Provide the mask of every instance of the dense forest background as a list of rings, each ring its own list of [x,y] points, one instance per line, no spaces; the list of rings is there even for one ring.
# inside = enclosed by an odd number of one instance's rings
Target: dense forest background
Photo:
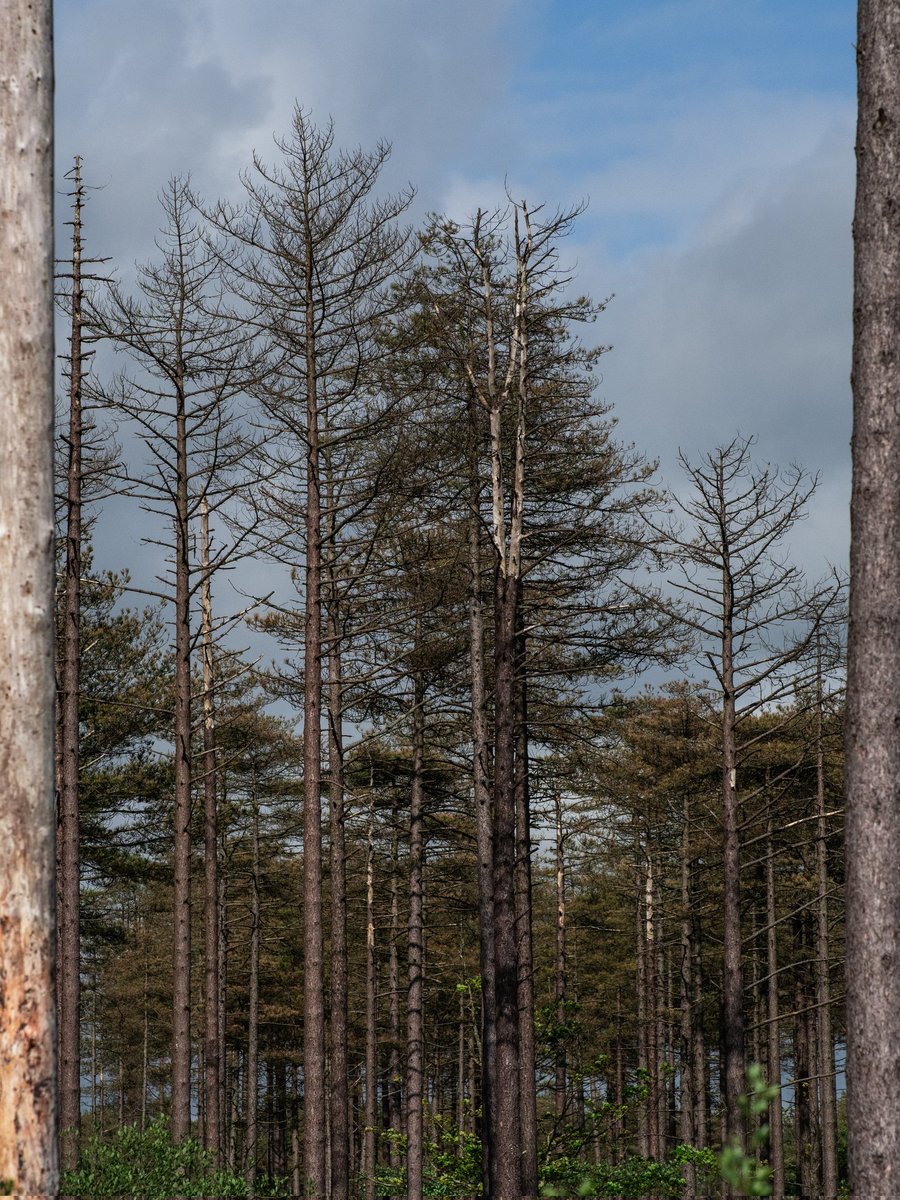
[[[682,462],[682,478],[663,482],[638,448],[618,442],[613,411],[596,394],[605,304],[579,295],[564,241],[581,213],[516,200],[460,224],[436,214],[422,229],[407,225],[408,194],[384,195],[377,180],[389,148],[346,151],[300,108],[272,158],[248,165],[242,203],[209,202],[176,178],[161,193],[159,251],[126,288],[103,253],[79,159],[71,175],[72,247],[60,269],[60,307],[70,335],[60,393],[58,588],[59,1001],[64,1163],[96,1179],[135,1125],[147,1146],[202,1141],[224,1194],[409,1195],[711,1195],[722,1185],[722,1147],[742,1147],[732,1188],[768,1162],[773,1194],[836,1197],[844,1175],[842,809],[843,585],[833,573],[807,580],[793,560],[818,481],[801,467],[759,463],[747,434]],[[148,542],[114,570],[95,569],[110,522],[142,531]]]

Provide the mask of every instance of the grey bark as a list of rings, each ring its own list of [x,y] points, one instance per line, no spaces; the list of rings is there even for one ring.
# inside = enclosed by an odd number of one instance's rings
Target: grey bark
[[[0,555],[0,778],[4,780],[0,825],[0,911],[4,916],[0,958],[0,1178],[13,1194],[55,1196],[57,1191],[54,864],[53,476],[52,471],[53,386],[53,333],[52,30],[50,0],[13,0],[0,8],[0,130],[4,168],[0,176],[0,260],[4,264],[0,288]]]
[[[900,389],[900,6],[893,0],[860,0],[857,39],[858,97],[856,206],[854,220],[854,333],[852,379],[854,403],[849,659],[846,721],[847,851],[847,1000],[849,1162],[851,1194],[859,1200],[886,1200],[900,1191],[900,1077],[893,1054],[884,1051],[900,1042],[900,767],[900,626],[896,617],[900,589],[900,415],[896,402]]]

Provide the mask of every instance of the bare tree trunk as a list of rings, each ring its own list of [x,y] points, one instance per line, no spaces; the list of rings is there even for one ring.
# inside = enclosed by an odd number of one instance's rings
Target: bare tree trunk
[[[536,1062],[534,1004],[534,977],[532,931],[531,815],[530,794],[528,718],[528,686],[526,660],[526,638],[524,629],[522,580],[518,580],[516,656],[516,745],[515,768],[516,842],[516,918],[519,980],[518,984],[520,1112],[522,1153],[521,1184],[523,1200],[536,1200],[539,1188],[537,1153],[538,1130],[537,1123]]]
[[[204,862],[204,1072],[204,1145],[214,1155],[216,1164],[220,1163],[220,1094],[219,965],[220,945],[217,808],[217,781],[214,702],[213,620],[210,573],[210,539],[208,502],[203,495],[200,508],[201,544],[201,633],[203,686]]]
[[[680,864],[681,905],[680,982],[680,1038],[679,1077],[680,1081],[679,1138],[683,1145],[695,1145],[695,1078],[692,1048],[692,1027],[695,1016],[692,1005],[691,905],[690,842],[691,821],[690,798],[686,791],[683,803],[683,821]],[[696,1171],[693,1163],[684,1163],[685,1200],[696,1200]]]
[[[304,1157],[305,1193],[321,1200],[326,1196],[326,1139],[324,957],[322,909],[321,749],[321,518],[318,378],[317,348],[315,338],[315,254],[312,232],[307,221],[305,228],[305,272],[306,460],[306,482],[307,486],[304,653],[304,701],[303,896],[304,928]]]
[[[819,644],[817,651],[816,709],[817,765],[817,824],[816,861],[818,894],[816,948],[816,1019],[821,1099],[822,1181],[822,1200],[836,1200],[838,1186],[836,1096],[834,1042],[832,1030],[829,958],[829,938],[827,836],[823,726],[823,690],[821,648]]]
[[[390,1033],[389,1068],[389,1109],[391,1129],[400,1137],[406,1132],[403,1116],[403,1092],[400,1056],[401,1034],[399,965],[398,950],[399,928],[399,839],[397,804],[395,795],[392,806],[391,873],[391,912],[389,966],[389,1011]],[[390,1141],[390,1165],[395,1168],[401,1164],[396,1141]]]
[[[660,1158],[659,1130],[659,1105],[660,1071],[657,1010],[659,1006],[657,971],[655,905],[655,882],[652,853],[648,844],[645,889],[644,921],[646,1031],[646,1066],[648,1078],[647,1120],[648,1126],[648,1156],[655,1161]]]
[[[82,523],[82,210],[84,191],[81,179],[81,159],[76,155],[72,174],[73,186],[71,309],[69,368],[69,408],[64,609],[62,627],[62,650],[60,675],[59,772],[57,915],[59,1022],[59,1084],[60,1166],[70,1170],[76,1165],[80,1116],[80,890],[79,751],[80,634]]]
[[[362,1170],[365,1200],[375,1200],[377,1093],[377,992],[374,887],[375,845],[375,804],[374,781],[370,775],[370,805],[367,844],[366,875],[366,1010],[365,1033],[365,1104]]]
[[[768,821],[766,848],[766,912],[767,946],[766,970],[767,978],[767,1021],[769,1082],[781,1088],[781,1068],[778,973],[777,953],[774,860],[772,841],[772,820]],[[781,1091],[769,1106],[770,1143],[770,1160],[773,1171],[773,1200],[784,1200],[785,1186],[783,1120]]]
[[[518,1200],[521,1190],[521,1143],[519,1066],[518,954],[515,921],[515,790],[514,778],[515,654],[517,580],[498,568],[496,592],[495,666],[494,845],[494,930],[496,1017],[496,1200]]]
[[[867,1200],[888,1200],[900,1188],[900,1078],[893,1055],[884,1053],[900,1041],[900,874],[900,736],[900,630],[895,615],[900,585],[900,416],[896,403],[900,382],[900,7],[891,0],[860,0],[857,43],[858,82],[857,187],[854,226],[855,250],[853,372],[854,413],[849,662],[846,721],[847,781],[847,1005],[849,1161],[852,1195]]]
[[[817,1196],[815,1172],[814,1138],[811,1106],[812,1080],[811,1047],[809,1041],[809,1030],[805,1010],[808,1004],[808,992],[801,974],[802,966],[796,976],[794,990],[794,1008],[795,1012],[793,1036],[794,1053],[795,1133],[798,1176],[801,1196]],[[803,915],[794,919],[794,934],[798,960],[808,957],[806,941],[803,935]]]
[[[468,531],[469,567],[469,616],[473,759],[473,794],[476,818],[476,846],[478,869],[478,904],[480,943],[482,1076],[481,1081],[483,1194],[493,1198],[496,1181],[495,1142],[496,1135],[494,1098],[496,1057],[496,1005],[494,981],[493,842],[493,815],[490,782],[491,769],[487,719],[484,649],[484,619],[481,586],[480,509],[480,487],[478,445],[478,411],[476,398],[470,395],[469,460],[469,511]]]
[[[566,1055],[565,1042],[560,1033],[566,1024],[566,884],[563,838],[561,795],[557,792],[554,797],[556,829],[556,896],[557,900],[555,982],[556,1020],[560,1034],[556,1051],[554,1092],[556,1121],[560,1126],[565,1117],[566,1105]]]
[[[54,973],[55,899],[53,568],[53,301],[52,66],[50,0],[14,0],[0,8],[0,132],[4,167],[0,181],[0,261],[5,264],[0,289],[0,597],[0,775],[5,783],[0,819],[0,909],[4,921],[0,955],[0,1178],[12,1194],[56,1196],[57,1185],[55,977]]]
[[[258,803],[254,791],[252,868],[251,887],[251,922],[248,1003],[248,1038],[244,1088],[246,1137],[244,1175],[252,1196],[255,1186],[257,1167],[259,1015],[260,898],[259,879],[259,816]]]
[[[722,737],[722,789],[724,857],[723,898],[723,1028],[725,1123],[727,1136],[741,1140],[744,1136],[744,1119],[737,1102],[745,1087],[745,1065],[744,1030],[740,877],[739,812],[736,779],[736,720],[733,654],[733,585],[727,565],[722,573],[722,600],[723,626],[721,655],[723,700]]]
[[[175,726],[174,881],[174,936],[171,1121],[173,1141],[181,1142],[190,1136],[191,1126],[191,829],[191,736],[192,730],[190,593],[188,463],[186,403],[181,344],[185,299],[183,286],[179,288],[175,325],[177,365],[176,373],[175,598]]]
[[[416,674],[413,699],[413,757],[410,802],[409,869],[408,977],[406,1103],[407,1151],[407,1200],[422,1200],[424,1143],[423,1138],[423,1111],[425,1079],[424,1044],[424,897],[423,885],[424,850],[424,740],[425,736],[424,689],[421,674]],[[421,640],[417,628],[416,645]]]
[[[635,912],[636,919],[635,940],[637,1041],[637,1066],[639,1072],[648,1073],[648,1031],[647,998],[648,992],[645,929],[645,899],[646,885],[640,859],[640,843],[636,841],[636,860],[637,890]],[[648,1105],[641,1100],[638,1105],[637,1118],[637,1141],[639,1154],[644,1157],[650,1157],[650,1126]]]
[[[340,630],[335,559],[335,504],[330,455],[326,447],[325,456],[327,487],[327,533],[325,558],[328,679],[327,703],[330,839],[331,911],[330,1011],[331,1055],[330,1119],[331,1123],[330,1200],[347,1200],[349,1191],[350,1149],[348,1049],[347,1043],[348,993],[344,759],[343,752],[343,686],[341,673]]]
[[[694,994],[692,1039],[693,1045],[694,1111],[695,1145],[702,1149],[708,1146],[710,1125],[709,1118],[707,1057],[704,1026],[703,981],[701,950],[701,933],[697,916],[691,913],[692,958],[692,970]]]

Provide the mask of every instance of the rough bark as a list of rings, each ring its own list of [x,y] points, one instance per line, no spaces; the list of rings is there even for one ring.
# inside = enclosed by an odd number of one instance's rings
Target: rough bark
[[[204,1045],[204,1145],[214,1156],[217,1166],[220,1161],[220,988],[219,983],[220,947],[217,808],[217,771],[215,742],[213,621],[210,570],[210,536],[208,503],[203,496],[200,509],[201,557],[201,634],[203,693],[203,757],[204,823]]]
[[[519,984],[518,988],[520,1067],[520,1111],[522,1154],[522,1196],[527,1200],[537,1197],[539,1188],[537,1153],[538,1139],[533,946],[532,933],[531,811],[530,794],[528,718],[528,686],[526,662],[526,638],[524,627],[522,583],[521,578],[518,582],[516,656],[516,740],[515,763],[516,848],[515,889]]]
[[[422,1200],[424,1155],[423,1106],[425,1094],[424,1019],[424,966],[425,958],[424,935],[424,744],[425,734],[424,689],[421,674],[417,674],[414,682],[413,713],[412,774],[410,796],[408,962],[406,1105],[407,1157],[407,1200]]]
[[[734,583],[731,577],[727,544],[723,547],[721,664],[722,670],[722,769],[721,773],[723,838],[723,1021],[722,1038],[724,1061],[725,1125],[728,1136],[741,1140],[744,1134],[744,1119],[737,1102],[745,1087],[745,1031],[743,997],[740,866],[740,818],[737,788],[736,703],[734,669]],[[722,530],[726,529],[723,497],[722,502]]]
[[[0,284],[0,550],[0,776],[4,785],[0,812],[0,1059],[0,1178],[13,1194],[55,1196],[57,1189],[55,980],[54,976],[55,892],[53,573],[53,243],[51,6],[48,0],[14,0],[0,8],[0,133],[4,166],[0,179],[0,259],[4,268]]]
[[[317,375],[315,287],[315,248],[311,229],[307,221],[304,265],[306,398],[306,485],[307,489],[304,648],[304,718],[303,741],[304,774],[303,813],[304,1013],[304,1157],[305,1193],[321,1200],[326,1196],[326,1141],[324,957],[322,906],[321,717],[322,682],[321,673],[321,507],[319,445],[320,420]]]
[[[557,909],[555,951],[555,986],[556,1020],[560,1032],[566,1024],[566,883],[563,838],[561,794],[554,795],[556,831],[556,893]],[[555,1112],[558,1125],[564,1120],[566,1108],[566,1052],[564,1039],[560,1035],[556,1049],[554,1086]]]
[[[254,795],[251,894],[251,919],[248,998],[248,1036],[244,1086],[245,1108],[245,1162],[244,1175],[252,1195],[257,1174],[258,1110],[259,1000],[260,908],[259,870],[259,816],[257,803]]]
[[[479,425],[476,397],[470,395],[469,460],[469,507],[468,534],[470,669],[471,677],[471,721],[473,752],[473,796],[476,818],[476,848],[478,868],[478,901],[481,986],[481,1079],[483,1192],[485,1196],[493,1197],[495,1184],[495,1119],[494,1101],[496,1042],[494,970],[493,895],[493,815],[490,782],[491,770],[485,684],[484,617],[481,587],[480,486],[478,445]]]
[[[173,1140],[178,1143],[191,1135],[191,795],[192,771],[191,741],[192,727],[190,594],[191,589],[186,388],[183,369],[182,337],[185,297],[182,287],[177,294],[174,332],[176,359],[174,377],[176,409],[175,452],[175,664],[174,731],[175,753],[174,842],[174,933],[171,1121]]]
[[[326,607],[328,678],[327,700],[331,903],[330,1012],[331,1053],[330,1066],[331,1085],[329,1098],[331,1137],[330,1172],[331,1200],[346,1200],[349,1192],[350,1155],[349,1079],[347,1029],[348,1013],[347,912],[345,830],[345,792],[343,736],[343,687],[341,671],[340,630],[335,558],[335,501],[329,453],[325,450],[328,496],[327,536],[324,566],[327,591]]]
[[[81,640],[80,635],[82,528],[82,287],[82,212],[84,193],[81,178],[81,159],[76,156],[73,172],[71,306],[68,395],[69,401],[64,600],[61,637],[62,649],[59,677],[59,797],[57,831],[57,911],[60,1161],[65,1170],[76,1166],[81,1101],[80,1040],[80,927],[79,709]]]
[[[776,903],[772,823],[771,818],[768,823],[766,847],[766,921],[767,943],[766,965],[767,985],[767,1054],[769,1083],[781,1086],[781,1066],[777,945]],[[770,1159],[773,1169],[773,1200],[784,1200],[785,1186],[783,1120],[782,1098],[780,1093],[769,1105],[770,1144]]]
[[[517,590],[515,578],[498,569],[495,603],[495,740],[494,769],[494,941],[496,1014],[496,1200],[518,1200],[521,1187],[521,1145],[519,1064],[518,953],[515,920],[515,795],[514,773],[515,701],[514,691]]]
[[[375,838],[374,785],[370,778],[370,805],[367,844],[366,873],[366,982],[365,1015],[365,1098],[362,1170],[365,1200],[375,1200],[377,1065],[377,993],[374,879],[375,857]]]
[[[680,856],[680,903],[681,907],[679,992],[680,1016],[679,1079],[680,1083],[679,1110],[679,1137],[682,1144],[695,1146],[695,1078],[692,1048],[692,1028],[694,1020],[692,997],[691,909],[692,905],[690,859],[691,808],[689,796],[686,792],[683,803],[683,823]],[[684,1167],[685,1183],[685,1200],[696,1200],[696,1172],[693,1163],[686,1163]]]
[[[822,1158],[822,1200],[836,1200],[838,1187],[836,1097],[834,1041],[832,1027],[829,951],[829,927],[826,800],[824,746],[823,687],[821,649],[817,646],[816,708],[817,770],[816,813],[817,817],[816,848],[817,897],[816,954],[816,1025],[819,1061]]]
[[[900,585],[900,414],[896,402],[900,389],[900,7],[892,0],[860,0],[857,41],[858,86],[857,185],[854,225],[854,334],[852,380],[854,401],[849,658],[846,727],[847,832],[847,1004],[849,1165],[852,1195],[862,1200],[886,1200],[900,1190],[900,1077],[893,1054],[884,1051],[900,1042],[900,803],[900,629],[896,616]]]

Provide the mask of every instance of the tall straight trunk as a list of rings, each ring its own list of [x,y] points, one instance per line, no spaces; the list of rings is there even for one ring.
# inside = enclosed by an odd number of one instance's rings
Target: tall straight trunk
[[[519,1065],[518,954],[515,917],[515,791],[514,768],[515,725],[515,661],[518,587],[516,579],[498,566],[496,577],[495,616],[495,741],[494,770],[494,940],[496,1016],[496,1200],[517,1200],[521,1193],[521,1139]]]
[[[853,387],[854,413],[851,524],[850,619],[846,723],[847,835],[847,1045],[849,1166],[852,1193],[867,1200],[888,1200],[900,1188],[900,1078],[894,1055],[884,1051],[900,1042],[900,873],[900,628],[895,615],[900,585],[900,414],[895,400],[900,392],[900,8],[891,0],[860,0],[856,43],[858,68],[857,183],[855,218]]]
[[[348,1007],[347,923],[343,725],[343,683],[342,679],[338,584],[336,576],[335,503],[330,454],[326,447],[325,454],[327,489],[326,546],[324,567],[327,592],[326,613],[328,676],[327,702],[330,841],[331,911],[330,1008],[331,1055],[330,1062],[330,1167],[330,1200],[347,1200],[349,1190],[350,1157],[349,1078],[347,1034]]]
[[[817,786],[816,802],[817,822],[816,855],[817,888],[816,967],[816,1019],[821,1097],[822,1193],[823,1200],[836,1200],[838,1184],[836,1098],[834,1042],[832,1029],[829,957],[829,932],[826,798],[824,752],[823,687],[821,649],[818,645],[816,690]]]
[[[556,836],[556,889],[557,911],[555,951],[555,986],[556,1020],[560,1034],[566,1023],[566,888],[561,796],[558,791],[554,796]],[[564,1120],[566,1107],[566,1051],[564,1038],[559,1035],[555,1057],[555,1074],[554,1085],[555,1113],[558,1125]]]
[[[691,807],[689,795],[686,791],[683,802],[683,821],[680,854],[680,903],[681,907],[679,993],[680,1015],[679,1074],[680,1083],[678,1136],[683,1145],[695,1145],[695,1078],[692,1041],[692,1029],[695,1018],[692,1003],[692,978],[691,913],[692,902],[690,860]],[[684,1163],[685,1200],[696,1200],[696,1171],[693,1163]]]
[[[625,1118],[622,1109],[625,1093],[623,1040],[622,1032],[621,990],[617,989],[616,998],[615,1069],[615,1083],[614,1101],[616,1106],[615,1125],[615,1147],[614,1162],[620,1162],[622,1157],[625,1128]]]
[[[811,1095],[814,1085],[811,1078],[813,1069],[809,1030],[805,1010],[809,1002],[807,989],[800,968],[796,976],[794,988],[794,1018],[793,1041],[794,1049],[795,1139],[797,1158],[797,1171],[802,1196],[817,1196],[816,1181],[813,1119]],[[797,957],[801,960],[809,956],[804,933],[804,924],[802,916],[794,919],[794,932]]]
[[[304,1066],[304,1163],[305,1193],[321,1200],[326,1196],[326,1073],[323,921],[322,912],[321,745],[322,656],[321,645],[321,497],[320,493],[318,367],[315,334],[315,287],[313,232],[307,224],[305,266],[306,461],[306,537],[304,643],[304,719],[303,742],[304,773],[303,816],[304,1025],[303,1040]]]
[[[407,1155],[407,1200],[421,1200],[423,1184],[424,1142],[423,1129],[423,1107],[425,1095],[424,1022],[424,853],[424,744],[425,734],[424,687],[421,673],[417,673],[414,681],[413,706],[412,774],[410,797],[408,962],[406,1105]],[[421,640],[417,620],[416,645]]]
[[[80,1037],[80,901],[79,730],[82,519],[82,209],[84,196],[80,157],[75,156],[73,174],[71,308],[69,368],[69,404],[64,603],[59,698],[59,801],[57,823],[57,948],[58,992],[60,1165],[66,1170],[76,1166],[81,1102]]]
[[[521,1187],[524,1200],[537,1198],[539,1187],[537,1153],[538,1132],[537,1113],[534,978],[532,929],[531,817],[529,764],[527,650],[524,624],[522,579],[518,579],[516,653],[516,741],[515,764],[516,854],[515,884],[518,961],[519,1060],[521,1140],[522,1146]]]
[[[149,1007],[148,1003],[149,981],[149,970],[148,965],[145,961],[143,1000],[143,1028],[142,1051],[140,1125],[140,1129],[142,1133],[146,1127],[147,1113],[148,1087],[149,1053]]]
[[[174,937],[171,1122],[173,1140],[179,1143],[191,1135],[191,1119],[191,783],[192,779],[191,740],[192,729],[190,591],[191,584],[186,400],[182,344],[185,297],[181,288],[175,320],[176,368],[175,601],[175,725],[174,880]]]
[[[260,906],[259,869],[259,814],[257,801],[254,793],[251,893],[251,922],[248,1001],[248,1036],[244,1086],[246,1139],[244,1176],[252,1196],[257,1173],[258,1109],[259,1002]]]
[[[218,877],[219,891],[218,914],[218,997],[217,1002],[219,1071],[220,1087],[219,1109],[220,1113],[220,1160],[227,1140],[227,1133],[229,1106],[229,1091],[228,1064],[226,1048],[226,1004],[228,965],[228,914],[226,881],[224,872],[220,871]]]
[[[0,1018],[0,1177],[14,1194],[56,1196],[58,1173],[56,1089],[54,842],[53,493],[53,343],[52,12],[50,0],[12,0],[0,7],[0,133],[3,167],[0,177],[0,261],[4,266],[0,287],[0,700],[0,759],[4,793],[0,810],[0,911],[4,915],[0,965],[3,995]]]
[[[203,496],[200,509],[201,553],[201,640],[203,684],[204,877],[204,1069],[203,1073],[204,1121],[204,1145],[213,1155],[217,1166],[220,1162],[220,1048],[219,1011],[220,999],[219,976],[220,940],[217,809],[217,778],[214,694],[213,620],[210,569],[210,537],[208,502]]]
[[[776,903],[772,822],[770,817],[767,826],[766,855],[766,919],[767,941],[766,965],[767,985],[767,1057],[770,1085],[781,1087],[781,1066],[777,945]],[[769,1106],[770,1148],[770,1160],[773,1170],[773,1200],[783,1200],[785,1192],[784,1147],[782,1097],[781,1090]]]
[[[476,839],[481,990],[481,1081],[483,1194],[493,1198],[496,1178],[495,1161],[495,1126],[496,1008],[494,978],[493,849],[493,816],[490,786],[491,769],[485,679],[484,618],[481,584],[482,572],[480,534],[480,488],[478,442],[479,429],[477,399],[470,395],[469,462],[469,501],[468,540],[470,664],[471,684],[471,724],[473,751],[473,795],[476,819]]]
[[[366,988],[365,1011],[365,1099],[362,1168],[365,1200],[375,1200],[377,1093],[377,995],[374,878],[375,856],[375,803],[374,780],[370,777],[370,803],[367,839],[366,878]]]
[[[646,1057],[646,1066],[648,1078],[647,1120],[648,1124],[648,1156],[655,1160],[660,1159],[659,1112],[660,1075],[658,1008],[659,1008],[655,910],[655,879],[652,854],[648,845],[645,885],[644,921],[645,925],[644,944],[645,953]]]
[[[737,1101],[745,1089],[745,1030],[743,1000],[739,825],[740,821],[737,789],[736,706],[733,649],[733,582],[726,568],[722,578],[722,606],[723,626],[721,655],[723,699],[722,732],[722,787],[724,856],[723,869],[723,972],[722,981],[723,1015],[722,1042],[726,1133],[730,1137],[742,1140],[744,1135],[744,1118]]]
[[[399,837],[397,804],[395,793],[392,804],[390,940],[389,957],[389,1013],[390,1031],[388,1104],[391,1130],[399,1137],[405,1135],[405,1123],[403,1117],[403,1087],[401,1067],[401,1053],[400,983],[398,945],[400,933],[399,912]],[[400,1157],[395,1139],[390,1142],[390,1166],[395,1167],[400,1166]]]
[[[692,1049],[693,1053],[694,1111],[695,1145],[702,1150],[708,1146],[710,1125],[709,1118],[707,1057],[704,1025],[704,999],[701,948],[701,933],[698,917],[692,912],[691,919],[693,999]]]
[[[638,884],[635,911],[636,920],[635,937],[637,1042],[637,1068],[647,1076],[648,1068],[647,965],[645,931],[645,905],[646,883],[640,861],[640,846],[638,842],[637,847],[636,871]],[[639,1154],[644,1157],[650,1157],[650,1127],[648,1105],[642,1101],[638,1104],[637,1117],[637,1141]]]

